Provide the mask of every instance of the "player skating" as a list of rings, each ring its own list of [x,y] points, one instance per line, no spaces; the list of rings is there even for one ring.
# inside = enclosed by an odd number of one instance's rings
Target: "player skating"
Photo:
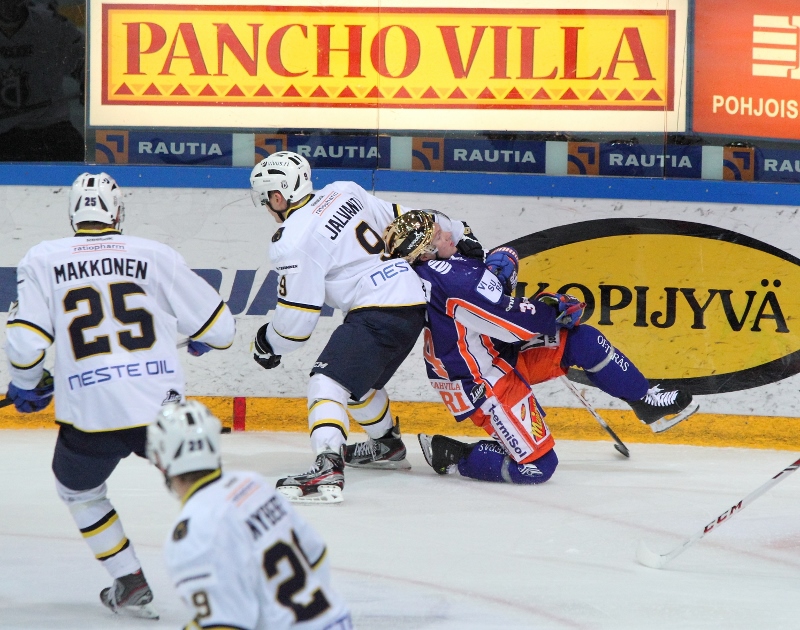
[[[177,251],[156,241],[121,234],[124,212],[121,190],[109,175],[84,173],[75,180],[70,193],[69,216],[75,236],[41,243],[28,250],[17,269],[18,302],[9,310],[6,351],[12,376],[7,395],[21,413],[42,411],[56,393],[55,417],[60,426],[52,464],[58,495],[66,504],[85,541],[113,579],[112,587],[101,590],[101,602],[113,611],[156,618],[150,590],[137,557],[114,508],[106,495],[106,481],[121,459],[133,453],[145,457],[146,428],[162,405],[184,397],[184,378],[176,347],[177,334],[190,337],[188,351],[197,357],[213,348],[226,348],[232,343],[235,330],[234,318],[217,293],[188,267]],[[44,368],[45,350],[55,343],[55,373],[52,378]]]
[[[336,328],[311,370],[308,390],[309,428],[315,461],[309,472],[280,479],[276,485],[292,502],[341,502],[345,464],[364,467],[409,468],[399,428],[393,419],[385,386],[414,345],[425,321],[425,300],[418,278],[405,260],[387,260],[382,233],[406,208],[378,199],[353,182],[337,181],[313,193],[310,167],[305,157],[286,151],[273,154],[254,167],[250,179],[252,198],[257,207],[265,207],[280,226],[273,236],[269,254],[273,268],[279,276],[277,305],[272,320],[257,330],[254,359],[265,369],[277,368],[282,356],[301,348],[313,332],[325,302],[345,313],[344,323]],[[349,428],[348,411],[370,436],[366,442],[346,445]],[[463,247],[473,246],[463,224],[449,221]]]
[[[397,218],[385,233],[389,254],[413,262],[426,290],[428,319],[424,339],[424,353],[429,379],[457,421],[469,418],[495,439],[468,445],[442,436],[419,436],[425,458],[440,475],[458,470],[462,475],[479,479],[517,483],[540,483],[550,478],[557,464],[553,440],[530,386],[563,375],[571,365],[583,368],[592,382],[602,390],[629,403],[640,419],[658,432],[673,426],[697,409],[689,393],[678,390],[663,393],[657,385],[652,388],[630,359],[616,348],[597,329],[579,322],[585,306],[572,296],[544,293],[532,300],[512,297],[517,271],[516,253],[508,248],[499,248],[488,255],[486,262],[459,257],[451,236],[425,212],[416,211]]]
[[[349,630],[353,627],[348,606],[331,587],[325,542],[317,533],[265,479],[253,472],[221,471],[220,422],[202,403],[191,400],[165,406],[148,428],[147,456],[164,474],[168,489],[181,501],[182,509],[165,543],[165,560],[176,590],[195,617],[185,628],[246,628],[250,630]]]

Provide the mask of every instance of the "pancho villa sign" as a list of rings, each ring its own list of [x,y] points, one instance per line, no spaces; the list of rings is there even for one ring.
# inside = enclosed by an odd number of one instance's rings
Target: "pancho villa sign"
[[[554,8],[541,0],[488,9],[465,6],[341,6],[335,3],[318,6],[191,4],[146,4],[92,1],[90,124],[233,127],[358,128],[560,130],[664,130],[665,112],[669,129],[681,129],[683,58],[686,13],[684,3],[664,9],[656,2],[611,1],[589,7]]]
[[[800,259],[758,240],[718,227],[688,222],[651,219],[621,219],[588,221],[554,228],[510,242],[521,253],[520,277],[527,295],[543,290],[572,293],[588,303],[584,321],[603,331],[613,344],[629,355],[648,378],[683,385],[698,394],[720,393],[750,388],[786,378],[800,372]]]

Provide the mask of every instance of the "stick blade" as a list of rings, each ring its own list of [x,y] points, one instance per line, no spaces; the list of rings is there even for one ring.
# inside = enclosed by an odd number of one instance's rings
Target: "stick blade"
[[[614,448],[621,454],[627,458],[630,458],[630,453],[627,447],[623,444],[619,443],[615,443]]]
[[[668,560],[668,555],[661,555],[654,552],[649,549],[643,540],[640,541],[636,551],[636,557],[639,563],[647,567],[655,569],[660,569],[664,567]]]

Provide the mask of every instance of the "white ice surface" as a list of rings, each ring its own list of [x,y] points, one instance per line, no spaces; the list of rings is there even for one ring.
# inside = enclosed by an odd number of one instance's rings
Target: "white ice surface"
[[[631,444],[631,460],[618,456],[609,442],[558,442],[560,465],[552,480],[540,487],[514,487],[436,476],[425,464],[413,436],[407,438],[413,470],[406,472],[347,470],[344,504],[300,508],[327,540],[336,585],[350,603],[358,629],[631,628],[745,628],[794,629],[800,625],[800,475],[792,475],[659,571],[637,565],[634,552],[640,538],[658,553],[670,550],[797,458],[790,452]],[[4,481],[0,502],[0,629],[64,630],[178,628],[189,620],[165,573],[159,548],[178,509],[156,470],[134,456],[122,462],[109,481],[109,494],[137,551],[152,586],[161,621],[115,618],[99,604],[98,593],[111,580],[92,556],[55,492],[49,466],[55,431],[5,431],[0,434],[0,469]],[[303,434],[247,433],[223,436],[224,466],[258,471],[270,479],[307,469],[312,460]]]

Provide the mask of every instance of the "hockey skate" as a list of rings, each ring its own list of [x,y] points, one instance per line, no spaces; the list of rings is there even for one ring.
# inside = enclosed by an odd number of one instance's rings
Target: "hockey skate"
[[[459,461],[467,456],[474,446],[440,435],[429,436],[421,432],[418,436],[421,449],[426,462],[432,467],[435,472],[441,475],[457,473],[457,465]]]
[[[691,394],[683,390],[663,390],[658,384],[649,389],[647,393],[640,401],[627,401],[639,419],[645,424],[649,426],[654,433],[661,433],[676,425],[690,416],[698,410],[700,404],[693,401]]]
[[[100,593],[101,602],[112,611],[117,614],[123,614],[142,618],[158,620],[159,615],[151,604],[154,596],[141,570],[135,573],[126,575],[120,578],[115,579],[111,587],[104,588]]]
[[[412,467],[405,457],[407,452],[401,438],[399,423],[399,418],[396,418],[394,426],[381,437],[377,439],[369,438],[365,441],[345,446],[344,460],[348,466],[364,468],[402,470],[407,470]]]
[[[343,501],[342,492],[344,485],[344,462],[341,454],[328,450],[317,455],[314,465],[308,472],[279,479],[275,488],[284,495],[289,501],[297,503],[337,503]]]

